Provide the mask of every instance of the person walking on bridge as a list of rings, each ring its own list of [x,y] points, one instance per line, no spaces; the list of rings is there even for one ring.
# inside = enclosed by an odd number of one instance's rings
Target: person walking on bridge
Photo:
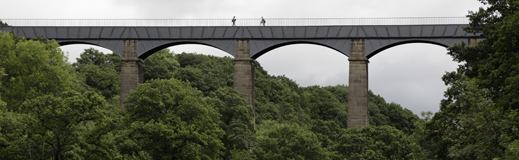
[[[263,26],[265,26],[265,22],[266,22],[264,18],[263,19],[263,15],[261,18],[260,25],[263,24]]]
[[[232,21],[233,25],[231,26],[235,26],[235,22],[236,22],[235,16],[234,15]]]

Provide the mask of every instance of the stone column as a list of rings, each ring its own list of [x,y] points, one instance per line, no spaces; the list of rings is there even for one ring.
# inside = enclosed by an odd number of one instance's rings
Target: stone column
[[[474,46],[478,44],[480,42],[484,40],[481,38],[469,38],[468,41],[468,46]]]
[[[480,42],[484,40],[481,38],[470,38],[469,37],[467,46],[474,46],[478,44]],[[471,64],[466,64],[468,65],[468,69],[471,70],[472,70]]]
[[[236,56],[234,59],[234,82],[233,87],[238,91],[244,94],[244,97],[251,106],[251,110],[254,115],[255,107],[255,102],[254,104],[255,98],[254,78],[255,72],[255,62],[253,59],[249,58],[250,54],[250,40],[236,40],[236,52],[237,50]],[[252,122],[255,122],[254,117]]]
[[[138,58],[137,57],[137,51],[136,40],[124,40],[123,55],[124,56],[121,60],[121,73],[120,96],[120,105],[124,105],[124,101],[126,96],[131,90],[135,90],[139,84],[143,82],[143,60]]]
[[[348,105],[348,114],[347,127],[349,128],[356,127],[361,128],[369,124],[368,104],[369,100],[368,93],[368,65],[369,61],[365,56],[364,39],[351,39],[351,55],[348,60],[350,64],[349,69],[349,82]]]

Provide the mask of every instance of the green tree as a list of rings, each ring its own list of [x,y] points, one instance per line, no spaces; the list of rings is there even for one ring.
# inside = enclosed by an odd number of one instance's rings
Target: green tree
[[[148,57],[144,60],[144,81],[147,81],[153,79],[169,79],[173,77],[175,71],[180,65],[176,60],[174,56],[174,53],[172,51],[171,53],[169,49],[164,49],[155,53]]]
[[[304,111],[301,105],[300,87],[292,80],[284,76],[274,76],[268,75],[266,71],[257,63],[255,84],[255,88],[256,110],[255,108],[256,121],[259,125],[264,120],[275,120],[279,122],[288,121],[303,124],[309,123],[310,118]]]
[[[7,23],[0,20],[0,27],[9,26]]]
[[[248,150],[252,147],[252,143],[255,130],[254,129],[254,125],[252,121],[253,116],[253,112],[251,107],[246,100],[242,98],[242,94],[235,90],[229,87],[226,87],[218,89],[210,94],[211,99],[207,100],[217,109],[221,115],[220,120],[220,127],[227,133],[223,136],[222,141],[226,149],[225,157],[231,156],[235,152],[239,152],[236,150]]]
[[[103,142],[107,139],[104,136],[116,126],[111,115],[116,111],[107,104],[103,97],[98,95],[94,92],[86,92],[82,94],[74,91],[65,91],[58,96],[46,95],[28,100],[24,103],[23,108],[28,112],[25,114],[19,114],[11,112],[5,112],[0,119],[1,128],[0,133],[2,139],[7,140],[6,145],[0,149],[4,159],[105,159],[114,158],[110,154],[114,152],[111,145]]]
[[[179,63],[181,68],[176,71],[174,75],[175,78],[184,81],[189,81],[193,87],[197,88],[201,91],[206,95],[222,87],[232,87],[234,81],[233,78],[233,71],[234,73],[233,63],[232,59],[228,57],[222,58],[218,57],[201,55],[193,54],[181,53],[183,54],[176,54],[175,57]]]
[[[70,89],[77,85],[77,81],[70,65],[66,62],[66,58],[56,42],[52,40],[47,43],[19,38],[13,33],[0,32],[0,64],[4,68],[7,75],[2,77],[2,99],[7,102],[7,108],[10,110],[18,111],[22,103],[26,100],[45,95],[59,93],[62,91]]]
[[[318,139],[317,135],[300,125],[293,123],[279,123],[275,121],[265,120],[262,124],[258,126],[257,141],[253,151],[258,159],[302,159],[331,159],[334,154],[322,147]]]
[[[121,64],[121,60],[120,56],[114,53],[110,54],[106,54],[97,50],[93,48],[88,48],[90,49],[85,49],[83,53],[81,53],[79,58],[76,58],[77,62],[76,62],[72,65],[78,69],[85,65],[95,65],[100,67],[101,68],[111,68],[119,72],[120,72]]]
[[[32,158],[31,152],[27,153],[25,149],[32,147],[30,145],[37,145],[31,141],[27,139],[27,132],[28,126],[26,122],[27,116],[26,114],[22,114],[16,113],[9,111],[0,111],[0,159],[29,159],[26,157]]]
[[[449,88],[445,93],[445,98],[441,103],[440,112],[436,113],[432,119],[426,126],[426,133],[429,146],[425,146],[439,159],[490,159],[504,157],[507,152],[508,146],[519,138],[517,130],[519,123],[517,119],[519,106],[519,76],[518,72],[519,66],[519,46],[517,42],[519,21],[519,0],[480,0],[485,6],[474,12],[469,12],[470,24],[464,30],[474,33],[480,33],[484,39],[475,46],[468,46],[464,43],[458,44],[449,48],[449,53],[457,62],[467,62],[456,70],[458,71],[445,74],[443,80]]]
[[[121,59],[118,55],[114,53],[110,54],[104,54],[104,53],[92,48],[89,48],[84,51],[73,65],[76,69],[77,73],[81,76],[86,85],[87,85],[102,95],[108,100],[118,97],[120,90],[120,75]]]
[[[402,131],[390,126],[368,126],[361,129],[355,128],[351,128],[344,131],[341,135],[339,139],[337,150],[341,157],[347,159],[407,159],[420,158],[413,156],[416,151],[411,142]]]
[[[369,117],[370,125],[374,125],[379,126],[387,125],[392,126],[402,131],[408,135],[411,135],[413,131],[415,131],[417,121],[419,121],[418,116],[414,114],[408,109],[403,107],[398,104],[394,103],[387,103],[384,98],[379,95],[375,95],[373,92],[369,91]]]
[[[126,103],[131,104],[126,106],[127,110],[126,128],[120,136],[119,145],[122,154],[129,155],[149,154],[154,159],[214,159],[223,155],[224,145],[221,140],[224,132],[219,126],[220,115],[214,107],[208,104],[207,99],[202,93],[189,85],[189,83],[180,81],[175,79],[167,80],[150,80],[146,83],[140,85],[136,91],[130,93],[127,97]]]
[[[5,109],[6,104],[3,100],[2,102],[2,98],[1,93],[3,92],[0,92],[0,109],[0,113],[6,109],[6,107]],[[0,68],[0,79],[4,76],[5,76],[5,72],[3,68]],[[0,80],[0,91],[2,90],[2,87],[1,89],[2,85]]]

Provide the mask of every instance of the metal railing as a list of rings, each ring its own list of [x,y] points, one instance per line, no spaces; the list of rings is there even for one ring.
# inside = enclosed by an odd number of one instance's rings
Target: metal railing
[[[232,26],[231,18],[227,19],[0,19],[1,20],[11,26]],[[401,17],[399,18],[288,18],[276,18],[266,19],[266,26],[323,26],[346,25],[421,25],[444,24],[468,24],[469,22],[468,18],[464,17],[411,17],[405,18]],[[260,26],[260,19],[245,18],[243,19],[237,19],[236,26]]]

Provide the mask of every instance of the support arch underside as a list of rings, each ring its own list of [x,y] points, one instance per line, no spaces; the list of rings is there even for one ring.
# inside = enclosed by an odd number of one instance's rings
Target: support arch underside
[[[321,40],[251,40],[250,43],[250,57],[254,59],[256,59],[267,52],[280,47],[295,44],[313,44],[323,46],[332,49],[341,53],[349,57],[350,57],[351,41],[352,40],[346,39],[325,39]]]
[[[123,51],[123,45],[124,45],[122,40],[56,40],[57,43],[61,46],[76,44],[86,44],[93,45],[105,48],[110,50],[122,57]]]
[[[366,39],[365,42],[365,55],[368,59],[385,50],[392,47],[404,44],[413,43],[424,43],[433,44],[445,47],[448,47],[454,45],[454,44],[463,42],[468,43],[468,38],[432,38],[428,39]]]
[[[235,40],[139,40],[141,41],[137,41],[137,57],[142,59],[146,58],[152,54],[165,48],[177,45],[190,44],[195,44],[204,45],[216,48],[221,50],[235,57],[236,55],[236,45]]]

